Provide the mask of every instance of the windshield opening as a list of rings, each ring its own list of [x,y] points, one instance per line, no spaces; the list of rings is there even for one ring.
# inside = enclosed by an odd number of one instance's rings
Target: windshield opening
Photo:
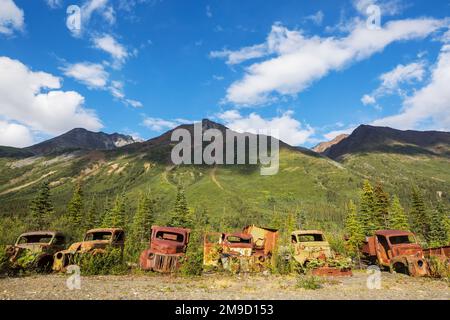
[[[93,233],[90,233],[86,234],[84,241],[92,241],[101,240],[105,240],[109,241],[111,239],[112,235],[112,233],[110,232],[97,232]]]
[[[323,235],[319,234],[305,234],[303,235],[298,235],[298,238],[299,242],[323,242],[324,240],[324,239]]]
[[[389,238],[389,240],[392,245],[403,244],[412,244],[416,243],[415,238],[411,235],[404,235],[400,236],[393,236]]]
[[[40,243],[45,243],[49,244],[51,241],[53,237],[52,235],[31,235],[27,236],[21,236],[17,243],[20,244]]]
[[[236,236],[228,236],[227,239],[228,242],[231,243],[244,243],[249,244],[251,243],[251,239],[250,238],[248,239],[241,238]]]
[[[177,242],[183,242],[184,238],[182,234],[174,233],[170,232],[158,231],[156,234],[156,238],[161,240],[165,240]]]

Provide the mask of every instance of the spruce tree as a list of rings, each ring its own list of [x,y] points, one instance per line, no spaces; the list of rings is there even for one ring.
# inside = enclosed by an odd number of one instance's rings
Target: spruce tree
[[[409,225],[408,218],[400,202],[399,198],[395,195],[393,198],[389,211],[389,226],[391,229],[408,231],[410,229]]]
[[[86,231],[87,230],[92,229],[98,227],[97,222],[98,224],[97,217],[97,208],[94,200],[93,198],[89,207],[89,210],[87,210],[86,216],[85,216],[83,225]]]
[[[125,199],[124,195],[118,195],[115,200],[114,205],[111,209],[106,212],[102,222],[103,227],[110,227],[123,228],[125,225]]]
[[[359,221],[363,229],[363,233],[367,236],[371,236],[376,229],[375,218],[375,205],[374,192],[372,187],[369,181],[365,179],[363,186],[360,202]]]
[[[152,225],[154,221],[154,213],[153,202],[148,194],[141,194],[136,212],[134,216],[133,221],[131,225],[130,236],[133,240],[139,243],[147,243],[149,240]]]
[[[81,184],[77,183],[75,187],[73,195],[67,206],[67,212],[69,220],[71,224],[71,227],[75,229],[79,229],[83,226],[84,222],[84,218],[83,207],[84,207],[83,200],[83,194]]]
[[[418,188],[414,187],[412,191],[411,199],[412,201],[412,207],[410,215],[412,220],[412,227],[414,232],[418,235],[424,239],[427,239],[429,234],[429,216],[426,209],[422,194]]]
[[[347,216],[345,222],[345,228],[347,236],[348,236],[347,245],[350,252],[355,255],[359,253],[359,250],[363,243],[365,238],[364,235],[364,229],[358,217],[357,213],[357,209],[353,201],[350,201],[347,207]]]
[[[185,195],[184,189],[179,186],[177,195],[173,212],[170,218],[169,225],[173,227],[180,227],[189,228],[193,226],[193,221],[191,213],[188,207],[187,201]]]
[[[388,222],[389,208],[389,196],[383,189],[381,183],[378,183],[374,190],[375,201],[374,222],[375,229],[379,230],[383,229],[387,229],[389,224]]]
[[[53,205],[51,199],[50,190],[48,181],[44,181],[41,185],[36,196],[32,201],[30,207],[30,227],[37,230],[41,230],[47,227],[52,215],[53,215],[54,211]]]
[[[443,246],[448,244],[447,240],[448,240],[448,233],[446,222],[447,218],[443,203],[439,200],[437,206],[433,211],[431,217],[431,221],[429,235],[429,243],[430,247],[438,247]]]

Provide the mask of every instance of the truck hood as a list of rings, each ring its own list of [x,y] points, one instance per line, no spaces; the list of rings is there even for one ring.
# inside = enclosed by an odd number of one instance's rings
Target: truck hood
[[[400,244],[396,245],[393,245],[393,251],[395,255],[411,255],[419,257],[423,257],[423,251],[420,245],[418,244]]]
[[[19,244],[14,246],[14,248],[20,249],[29,250],[32,252],[42,252],[46,250],[49,246],[48,244],[44,243],[31,243],[27,244]]]
[[[155,253],[166,254],[172,254],[183,253],[185,249],[185,244],[183,243],[179,243],[171,241],[159,240],[153,240],[151,244],[151,251]]]
[[[108,240],[97,240],[93,241],[86,241],[74,243],[66,250],[62,252],[85,252],[89,251],[93,249],[102,249],[107,247],[110,243]]]

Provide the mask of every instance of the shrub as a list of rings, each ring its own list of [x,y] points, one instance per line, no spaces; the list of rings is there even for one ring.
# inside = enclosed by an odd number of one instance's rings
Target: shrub
[[[118,249],[110,249],[106,251],[94,254],[84,253],[76,254],[73,259],[74,264],[79,265],[82,275],[109,275],[107,274],[117,275],[126,273],[128,269],[127,265],[123,262],[123,254],[122,250]]]
[[[180,269],[180,273],[185,276],[198,276],[202,274],[203,270],[203,251],[202,236],[201,232],[197,231],[193,231],[190,236],[189,244],[186,253],[185,259],[182,264]]]
[[[274,255],[274,261],[273,272],[281,275],[285,275],[290,274],[294,272],[298,272],[298,264],[293,257],[293,252],[291,247],[284,247],[280,246],[276,251]]]
[[[4,246],[0,246],[0,275],[5,274],[8,272],[9,268],[9,260],[7,255],[6,254],[6,247]]]
[[[323,286],[323,281],[321,278],[313,276],[300,276],[298,279],[297,284],[297,288],[302,288],[308,290],[314,290],[321,289]]]
[[[437,257],[436,257],[431,256],[428,262],[429,263],[430,273],[432,277],[445,279],[450,282],[450,265],[448,259],[446,260],[441,259]]]

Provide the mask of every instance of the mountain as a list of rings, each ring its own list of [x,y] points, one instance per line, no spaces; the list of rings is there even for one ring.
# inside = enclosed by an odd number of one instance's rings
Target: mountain
[[[24,149],[22,149],[35,155],[47,155],[59,153],[67,151],[82,150],[111,150],[137,142],[130,136],[124,135],[116,133],[112,134],[108,134],[101,132],[95,133],[85,129],[77,128],[59,136]]]
[[[20,158],[24,158],[29,157],[33,155],[31,152],[18,148],[2,146],[0,146],[0,158],[4,157],[7,158],[11,157],[12,158],[16,158],[14,157]]]
[[[347,138],[350,135],[346,134],[343,134],[339,135],[330,141],[324,142],[322,142],[313,147],[312,150],[318,153],[323,153],[332,146],[333,146],[339,143],[343,140]]]
[[[427,203],[435,202],[437,193],[441,194],[446,204],[450,204],[450,165],[448,133],[430,132],[406,132],[385,128],[361,126],[350,136],[326,150],[339,162],[310,150],[299,148],[280,142],[279,169],[277,175],[261,176],[259,165],[185,165],[175,166],[170,160],[171,151],[175,143],[171,141],[172,130],[152,139],[119,147],[114,142],[118,142],[109,135],[85,132],[78,135],[71,132],[43,143],[33,153],[41,152],[39,156],[27,157],[20,153],[30,151],[26,149],[8,149],[9,156],[0,153],[0,242],[3,232],[8,239],[18,236],[7,227],[18,224],[25,230],[24,218],[28,215],[30,202],[35,196],[41,182],[46,180],[50,183],[52,198],[57,214],[51,228],[65,230],[67,223],[64,214],[75,185],[81,181],[85,199],[86,211],[93,209],[99,220],[117,196],[123,194],[127,200],[126,213],[129,221],[135,211],[140,195],[149,192],[157,202],[155,209],[155,223],[164,224],[172,210],[179,186],[184,186],[189,207],[196,215],[196,219],[207,219],[213,230],[220,230],[224,224],[231,230],[239,229],[244,225],[255,223],[270,226],[274,218],[283,219],[283,214],[302,211],[310,222],[307,227],[340,230],[346,213],[346,203],[351,199],[357,202],[363,180],[368,179],[374,184],[381,182],[388,193],[398,195],[408,211],[410,204],[411,186],[417,186],[422,190]],[[213,128],[223,132],[228,128],[205,118],[202,122],[202,130]],[[194,129],[192,123],[177,127],[192,133]],[[92,136],[101,141],[92,142]],[[78,152],[61,152],[73,149]],[[61,141],[61,147],[55,139]]]
[[[405,131],[398,130],[386,127],[378,127],[366,125],[361,125],[348,137],[333,145],[326,149],[323,154],[335,160],[338,160],[347,155],[361,153],[388,153],[408,155],[433,155],[446,157],[450,156],[450,132],[428,131],[415,131],[411,130]]]

